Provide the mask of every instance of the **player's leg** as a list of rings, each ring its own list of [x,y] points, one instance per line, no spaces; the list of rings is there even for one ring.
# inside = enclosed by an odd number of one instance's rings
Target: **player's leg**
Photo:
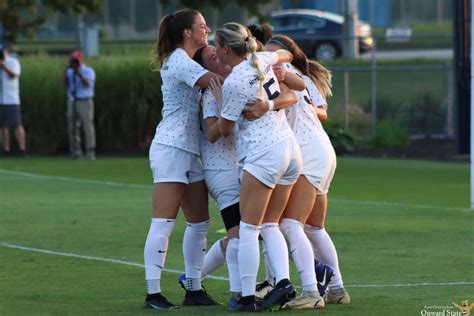
[[[239,230],[239,237],[238,264],[242,287],[242,297],[239,303],[242,310],[249,309],[257,309],[255,301],[256,278],[259,266],[259,250],[258,237],[260,233],[260,226],[272,192],[272,188],[264,184],[244,168],[242,179],[240,201],[240,208],[241,220]]]
[[[262,253],[264,261],[265,267],[265,280],[262,282],[256,285],[256,297],[263,300],[266,295],[274,288],[275,284],[275,278],[270,263],[270,259],[264,242],[262,242],[262,249],[263,253]]]
[[[312,245],[305,234],[304,229],[304,225],[313,207],[316,197],[316,189],[306,176],[300,176],[291,193],[291,195],[280,224],[281,229],[285,237],[288,242],[291,255],[297,270],[300,274],[302,289],[302,293],[294,299],[284,305],[283,309],[301,309],[324,308],[324,302],[318,292],[317,283],[314,267],[314,261]],[[305,170],[303,165],[303,171]]]
[[[145,270],[147,290],[147,297],[145,301],[145,306],[154,309],[168,309],[177,307],[166,299],[161,293],[161,275],[165,262],[168,249],[169,238],[174,227],[181,200],[187,184],[174,182],[155,183],[153,191],[153,210],[150,228],[147,237],[144,250]]]
[[[147,297],[145,301],[145,306],[154,309],[165,309],[176,308],[177,306],[169,302],[161,293],[161,273],[164,266],[168,249],[169,238],[174,227],[177,214],[189,180],[187,174],[191,167],[191,162],[196,156],[176,148],[156,143],[153,143],[150,149],[150,165],[154,180],[152,220],[146,242],[144,252],[146,281],[147,285]]]
[[[207,234],[210,222],[209,217],[208,193],[201,164],[196,157],[192,161],[191,168],[188,173],[190,183],[186,189],[182,202],[182,207],[187,224],[183,239],[183,253],[185,264],[185,271],[186,279],[185,284],[186,294],[182,304],[187,306],[196,305],[216,305],[218,303],[202,289],[201,279],[207,245]]]
[[[337,251],[331,238],[325,229],[324,225],[324,221],[327,209],[327,194],[323,195],[318,195],[315,207],[305,227],[305,231],[313,246],[317,259],[323,263],[330,266],[333,269],[334,273],[329,283],[329,289],[325,296],[326,303],[332,303],[349,304],[351,299],[344,288],[339,266]]]
[[[261,235],[265,245],[272,271],[275,277],[275,288],[269,292],[262,304],[264,308],[279,308],[289,300],[295,296],[296,292],[290,281],[289,274],[288,250],[286,241],[279,227],[279,222],[290,196],[293,186],[297,181],[300,175],[302,162],[300,149],[295,139],[291,138],[276,148],[282,152],[276,152],[277,156],[285,157],[284,162],[285,168],[278,179],[278,183],[273,192],[268,206],[266,210],[263,222]]]
[[[205,256],[202,274],[203,279],[207,275],[215,271],[226,263],[226,251],[229,239],[234,238],[238,238],[238,227],[240,220],[239,202],[240,192],[240,187],[239,172],[238,168],[226,170],[204,170],[204,178],[210,195],[215,201],[219,209],[227,232],[227,236],[215,242],[209,249]]]
[[[320,152],[327,157],[325,158],[330,162],[327,168],[317,194],[316,202],[310,215],[306,223],[305,232],[312,244],[314,252],[315,258],[333,269],[333,274],[329,283],[329,289],[325,296],[324,296],[326,303],[331,303],[350,304],[350,297],[344,288],[338,260],[337,251],[331,238],[325,229],[325,220],[327,212],[327,193],[336,168],[336,155],[331,145],[322,143],[326,146]]]
[[[276,285],[283,280],[289,281],[289,272],[288,251],[285,239],[279,228],[279,221],[291,193],[292,185],[277,185],[273,191],[267,208],[265,214],[262,225],[261,235],[264,242],[269,264],[274,276]]]

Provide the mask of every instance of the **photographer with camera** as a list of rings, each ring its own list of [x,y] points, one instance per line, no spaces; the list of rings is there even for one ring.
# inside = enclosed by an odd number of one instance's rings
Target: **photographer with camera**
[[[83,152],[81,146],[81,139],[80,128],[81,124],[84,131],[85,141],[85,159],[91,160],[95,160],[95,141],[94,112],[94,92],[95,74],[94,70],[83,63],[84,56],[81,51],[75,51],[71,53],[68,66],[65,72],[65,81],[67,88],[67,95],[68,97],[67,108],[68,131],[70,152],[72,159],[83,158]]]
[[[21,67],[19,61],[15,58],[9,56],[8,51],[3,45],[0,45],[0,69],[1,73],[0,78],[0,128],[3,145],[4,155],[9,156],[11,155],[10,139],[9,129],[12,128],[14,129],[21,157],[26,157],[26,148],[25,131],[23,127],[20,109],[19,84],[19,78],[21,71]]]

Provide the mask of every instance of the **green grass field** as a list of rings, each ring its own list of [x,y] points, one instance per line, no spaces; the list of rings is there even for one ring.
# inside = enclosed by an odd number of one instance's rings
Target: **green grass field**
[[[23,160],[0,159],[0,315],[51,314],[151,315],[157,312],[142,308],[144,296],[143,247],[149,224],[151,201],[151,175],[146,158],[101,158],[96,161],[72,161],[65,158],[33,158]],[[451,303],[466,299],[474,303],[474,212],[468,211],[469,191],[469,164],[402,160],[384,160],[341,158],[331,190],[327,228],[337,246],[344,282],[353,299],[350,306],[327,306],[326,310],[284,313],[280,315],[420,315],[422,310],[439,311],[443,307],[454,313]],[[184,227],[181,216],[171,239],[166,268],[183,271],[181,244]],[[184,294],[176,285],[177,272],[164,272],[162,283],[163,292],[175,303],[180,303]],[[218,315],[233,314],[223,306],[208,308],[183,308],[166,313],[177,315]],[[222,280],[208,279],[205,283],[209,293],[222,302],[228,302],[228,283]],[[222,236],[218,231],[223,225],[213,205],[210,210],[213,221],[208,237],[209,244]],[[297,286],[299,278],[292,267],[292,279]],[[226,269],[222,268],[215,276],[226,277]],[[112,263],[106,259],[121,260]]]

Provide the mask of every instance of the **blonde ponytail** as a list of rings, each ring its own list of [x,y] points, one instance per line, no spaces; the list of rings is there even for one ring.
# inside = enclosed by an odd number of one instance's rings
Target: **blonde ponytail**
[[[250,54],[250,62],[252,66],[256,70],[256,74],[261,86],[263,85],[264,75],[261,65],[256,53],[258,46],[257,42],[248,29],[242,25],[234,22],[224,24],[224,25],[216,31],[215,41],[221,46],[227,45],[237,56],[246,56]]]
[[[251,54],[250,64],[251,62],[251,64],[256,70],[258,80],[261,82],[264,80],[265,76],[261,68],[261,64],[259,59],[256,54],[257,49],[258,45],[256,41],[253,37],[248,37],[246,40],[246,49],[247,53]]]

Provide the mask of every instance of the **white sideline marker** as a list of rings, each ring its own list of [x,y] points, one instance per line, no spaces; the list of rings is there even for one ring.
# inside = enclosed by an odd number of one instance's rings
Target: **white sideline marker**
[[[42,249],[28,247],[16,245],[4,242],[0,242],[0,247],[12,249],[21,250],[40,253],[74,258],[86,260],[98,261],[137,267],[144,268],[144,264],[120,260],[100,257],[80,255],[76,254]],[[454,282],[444,282],[438,283],[432,282],[397,284],[377,284],[355,285],[345,285],[349,288],[371,288],[392,287],[392,288],[403,287],[436,286],[446,286],[469,285],[474,285],[474,281],[458,281]],[[223,281],[228,281],[228,278],[218,276],[208,275],[206,278]],[[164,268],[163,271],[172,273],[181,274],[185,272],[173,269],[168,269]]]

